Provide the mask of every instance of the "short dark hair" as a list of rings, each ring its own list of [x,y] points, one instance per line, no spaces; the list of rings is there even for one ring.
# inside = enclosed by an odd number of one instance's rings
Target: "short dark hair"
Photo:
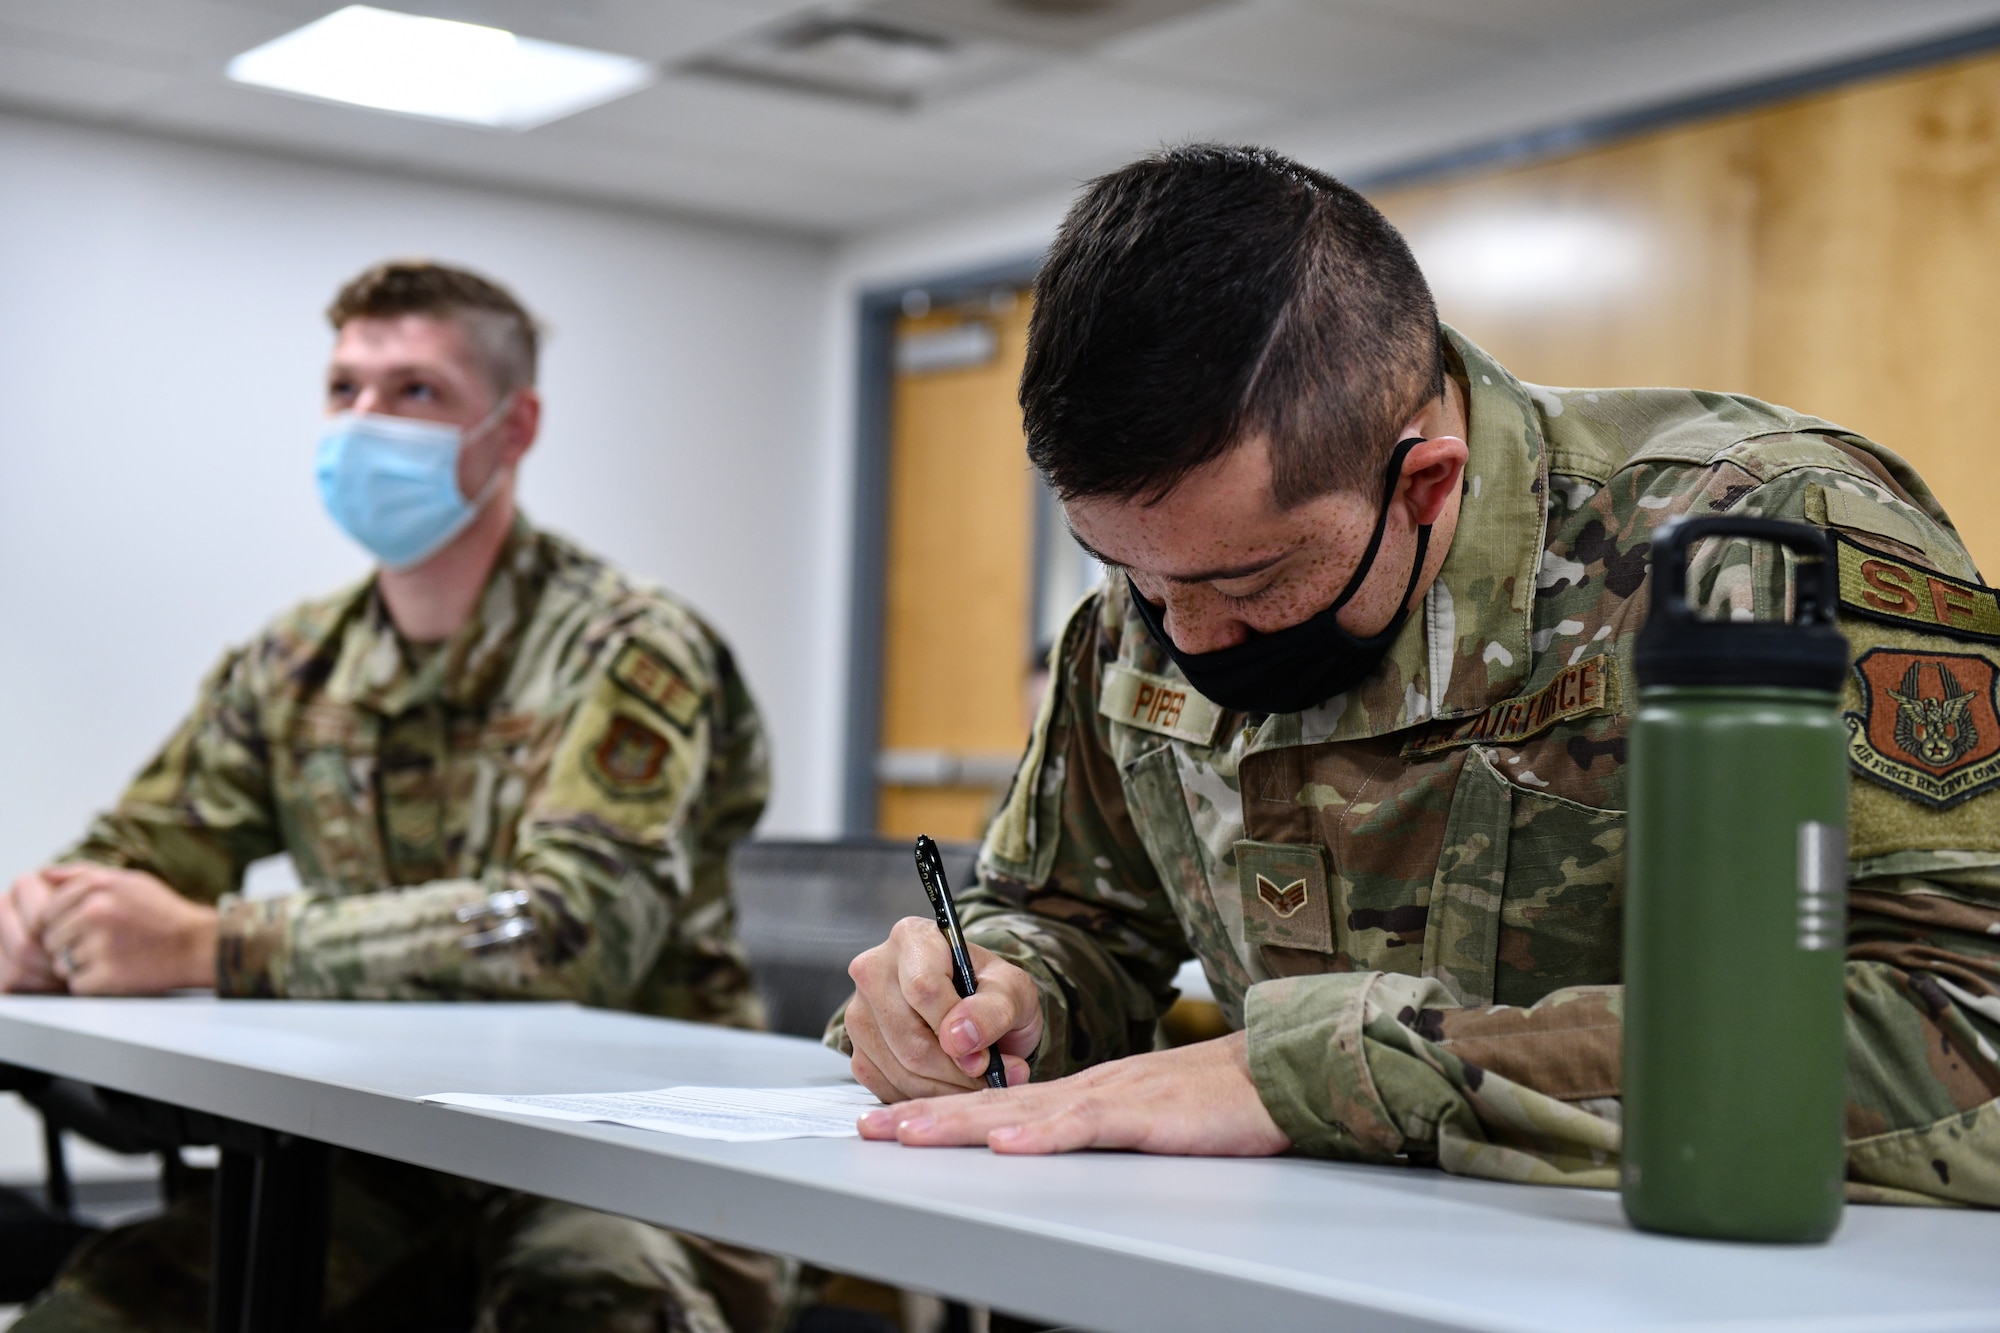
[[[1443,342],[1430,289],[1401,234],[1365,198],[1342,183],[1266,148],[1198,144],[1164,150],[1091,182],[1069,212],[1037,280],[1020,391],[1029,457],[1060,496],[1154,499],[1242,440],[1264,433],[1272,451],[1275,499],[1283,507],[1337,489],[1366,489],[1378,481],[1401,424],[1444,388]]]
[[[536,383],[540,334],[533,316],[507,289],[477,273],[424,260],[389,260],[373,266],[342,286],[325,315],[336,331],[355,318],[393,318],[411,313],[458,321],[485,362],[496,391],[501,394]]]

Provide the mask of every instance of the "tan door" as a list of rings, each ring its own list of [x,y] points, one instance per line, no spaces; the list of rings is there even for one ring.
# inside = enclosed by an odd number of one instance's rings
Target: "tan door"
[[[971,840],[981,835],[1025,741],[1023,699],[1032,651],[1031,599],[1037,483],[1025,458],[1016,389],[1024,353],[1028,303],[1021,294],[1004,294],[973,306],[900,318],[892,395],[877,824],[883,834]]]

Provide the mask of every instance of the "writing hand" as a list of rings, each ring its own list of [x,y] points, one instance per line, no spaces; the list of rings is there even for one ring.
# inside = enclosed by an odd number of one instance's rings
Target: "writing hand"
[[[1002,1153],[1041,1154],[1096,1148],[1200,1156],[1260,1156],[1281,1153],[1292,1145],[1264,1107],[1249,1073],[1246,1034],[1240,1034],[1109,1062],[1063,1079],[961,1095],[910,1101],[873,1111],[859,1120],[862,1137],[918,1146],[987,1146]]]
[[[856,1078],[886,1102],[949,1094],[984,1086],[987,1047],[998,1044],[1010,1084],[1027,1082],[1027,1059],[1041,1042],[1040,996],[1028,973],[975,944],[968,945],[979,987],[975,996],[961,999],[954,988],[949,948],[932,918],[910,917],[898,922],[885,942],[855,957],[848,970],[858,990],[846,1009],[847,1030],[854,1049],[851,1065]]]

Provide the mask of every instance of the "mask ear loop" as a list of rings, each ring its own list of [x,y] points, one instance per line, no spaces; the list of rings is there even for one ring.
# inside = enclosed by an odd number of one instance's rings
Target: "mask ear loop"
[[[461,435],[461,448],[484,436],[503,419],[505,413],[511,410],[517,395],[511,389],[479,423]],[[498,488],[508,468],[496,467],[476,496],[468,498],[466,502],[469,510],[476,513],[484,508]]]
[[[1336,614],[1357,594],[1370,572],[1384,536],[1391,503],[1401,476],[1402,467],[1412,449],[1428,440],[1420,436],[1399,441],[1387,465],[1382,501],[1370,540],[1348,584],[1327,610]],[[1431,529],[1429,524],[1419,525],[1418,551],[1411,575],[1400,603],[1404,611],[1423,570]]]

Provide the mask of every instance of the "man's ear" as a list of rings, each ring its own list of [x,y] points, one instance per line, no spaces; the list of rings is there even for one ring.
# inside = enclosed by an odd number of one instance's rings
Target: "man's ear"
[[[514,401],[510,407],[502,429],[504,444],[499,466],[515,465],[533,445],[538,435],[542,405],[537,391],[531,387],[523,387],[514,391]]]
[[[1469,454],[1466,442],[1450,435],[1427,439],[1413,447],[1405,459],[1396,497],[1406,508],[1413,523],[1419,526],[1434,524],[1460,489]]]

